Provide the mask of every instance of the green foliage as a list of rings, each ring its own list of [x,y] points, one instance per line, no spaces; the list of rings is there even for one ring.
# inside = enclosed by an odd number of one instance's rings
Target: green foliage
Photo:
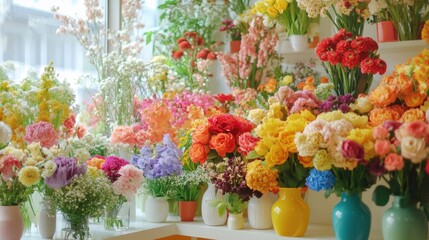
[[[379,186],[377,186],[374,191],[372,197],[373,202],[378,206],[384,206],[389,202],[389,198],[391,193],[391,190],[385,186],[381,185]]]
[[[170,196],[173,199],[177,201],[196,201],[200,195],[200,191],[202,184],[207,182],[208,180],[206,175],[201,167],[200,167],[193,171],[183,171],[181,175],[173,177],[172,182]]]
[[[162,177],[151,179],[146,178],[143,182],[143,187],[146,193],[147,194],[153,197],[164,197],[171,196],[171,192],[173,184],[173,177],[169,176],[167,177]]]
[[[287,161],[281,165],[276,167],[278,169],[279,177],[278,179],[279,183],[279,187],[293,188],[297,188],[304,187],[305,185],[305,181],[309,174],[309,168],[306,168],[298,161],[297,154],[290,154],[289,159],[285,160]]]

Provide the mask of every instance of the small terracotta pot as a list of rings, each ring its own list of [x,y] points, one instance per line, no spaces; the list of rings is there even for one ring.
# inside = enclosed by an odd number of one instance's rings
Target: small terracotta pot
[[[398,41],[398,35],[395,27],[392,21],[384,21],[380,22],[377,22],[376,25],[377,38],[378,42],[393,42]]]
[[[21,238],[23,234],[23,219],[20,211],[20,207],[18,206],[0,206],[0,238],[3,240],[16,240],[21,239]]]
[[[183,221],[193,221],[196,212],[197,202],[195,201],[179,201],[179,216],[182,222]]]
[[[235,53],[240,51],[241,40],[234,40],[230,42],[230,53]]]

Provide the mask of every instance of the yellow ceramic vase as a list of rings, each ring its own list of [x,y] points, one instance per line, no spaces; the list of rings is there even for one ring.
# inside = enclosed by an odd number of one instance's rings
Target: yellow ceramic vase
[[[277,234],[281,236],[296,237],[300,237],[304,235],[307,229],[309,221],[309,208],[307,203],[303,199],[301,193],[301,188],[279,188],[279,198],[272,207],[272,220],[274,228]]]

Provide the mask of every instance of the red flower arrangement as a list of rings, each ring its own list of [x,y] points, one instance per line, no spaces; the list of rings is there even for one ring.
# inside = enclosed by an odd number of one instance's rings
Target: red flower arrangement
[[[227,114],[220,114],[209,118],[206,125],[199,125],[194,131],[192,135],[192,144],[190,148],[190,157],[193,162],[199,162],[201,165],[209,159],[238,156],[238,154],[247,152],[243,149],[247,149],[249,144],[253,145],[256,139],[251,139],[241,136],[252,131],[255,126],[252,122],[240,117]],[[252,141],[251,144],[245,140]]]
[[[352,38],[352,33],[348,32],[344,29],[342,29],[331,38],[324,39],[316,46],[316,54],[322,62],[322,64],[328,74],[330,81],[334,84],[337,95],[344,95],[349,93],[356,97],[362,93],[367,93],[371,85],[374,74],[384,74],[386,70],[387,66],[385,61],[379,58],[377,53],[378,45],[372,38],[358,36]]]

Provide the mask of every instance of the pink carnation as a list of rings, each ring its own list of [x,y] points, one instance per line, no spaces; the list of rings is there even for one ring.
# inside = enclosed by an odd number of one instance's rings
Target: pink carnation
[[[6,155],[1,158],[0,159],[0,174],[1,174],[4,181],[7,181],[15,176],[21,167],[21,163],[19,160],[19,159],[12,155]]]
[[[32,124],[26,127],[26,133],[24,139],[28,144],[30,144],[34,142],[36,142],[40,143],[42,147],[49,148],[56,144],[57,144],[58,138],[58,134],[56,130],[54,128],[52,124],[45,122],[37,122],[39,123]]]
[[[119,172],[122,167],[129,164],[130,163],[121,158],[114,156],[110,156],[108,157],[107,157],[105,162],[102,166],[101,168],[112,183],[113,183],[118,180],[119,176],[120,178],[120,174]]]
[[[238,151],[245,156],[251,151],[254,150],[255,147],[258,143],[260,139],[257,137],[252,136],[251,133],[247,132],[244,132],[246,133],[240,135],[238,139],[239,148]]]
[[[128,201],[132,200],[132,199],[141,185],[141,184],[143,180],[143,171],[131,165],[125,165],[118,171],[119,177],[112,185],[115,194],[119,195],[123,195]]]
[[[129,126],[117,126],[113,131],[111,137],[111,143],[122,143],[127,144],[134,145],[135,141],[135,138],[133,128]]]

